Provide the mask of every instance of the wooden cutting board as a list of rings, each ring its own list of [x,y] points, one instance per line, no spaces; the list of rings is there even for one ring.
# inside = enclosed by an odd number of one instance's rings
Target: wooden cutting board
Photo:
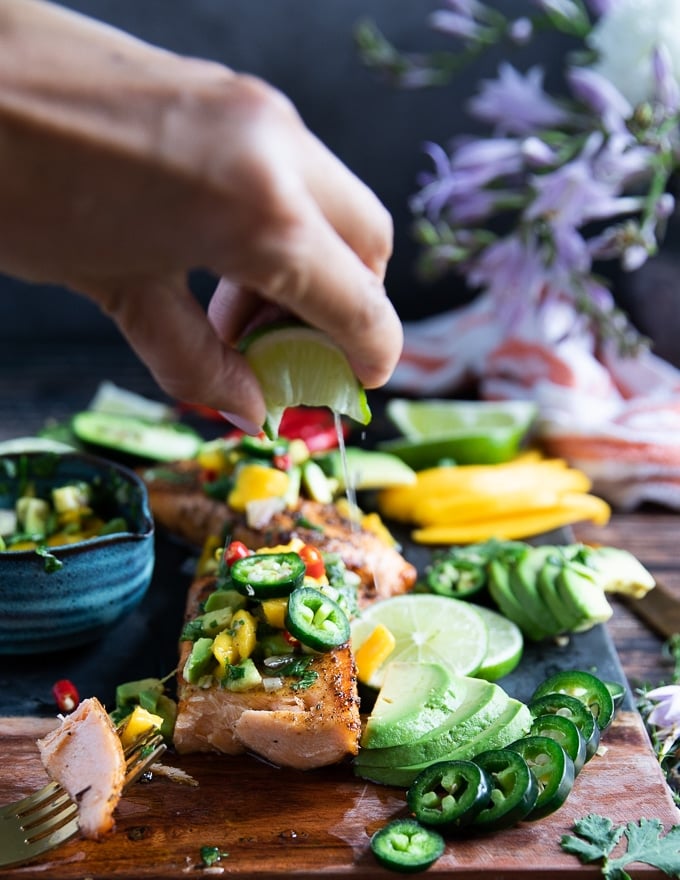
[[[369,835],[391,819],[406,814],[403,791],[367,783],[354,777],[348,764],[307,773],[277,769],[250,757],[183,756],[168,754],[163,762],[188,772],[198,785],[180,784],[155,775],[153,781],[135,785],[118,807],[116,831],[100,843],[75,839],[26,867],[0,870],[1,878],[48,878],[52,880],[80,880],[84,878],[182,878],[222,873],[240,878],[283,877],[366,878],[392,876],[377,864],[369,850]],[[604,753],[594,757],[582,770],[565,805],[550,817],[494,834],[449,842],[445,855],[428,871],[432,875],[468,880],[475,878],[577,878],[601,876],[598,867],[586,866],[560,848],[561,835],[571,832],[574,821],[594,811],[618,823],[657,816],[666,828],[680,820],[637,712],[624,710],[603,738]],[[0,718],[0,790],[3,803],[18,799],[44,783],[45,777],[34,741],[55,723],[37,717]],[[200,847],[214,844],[228,854],[209,872],[201,866]],[[651,868],[635,865],[634,877],[663,876]]]

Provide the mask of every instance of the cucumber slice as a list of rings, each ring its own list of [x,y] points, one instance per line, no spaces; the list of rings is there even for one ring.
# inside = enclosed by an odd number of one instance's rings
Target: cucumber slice
[[[171,461],[193,459],[197,453],[203,440],[196,432],[186,426],[175,423],[156,423],[135,417],[91,411],[87,410],[75,415],[72,421],[72,431],[81,442],[113,450],[137,457],[160,461]]]

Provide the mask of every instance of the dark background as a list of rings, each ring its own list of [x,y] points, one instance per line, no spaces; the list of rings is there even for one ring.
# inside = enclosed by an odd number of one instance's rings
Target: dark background
[[[444,5],[440,0],[63,0],[62,4],[126,30],[150,42],[178,52],[217,60],[235,69],[262,76],[291,97],[309,128],[379,194],[395,221],[395,253],[388,269],[387,291],[405,321],[440,312],[471,298],[461,281],[452,275],[436,283],[425,283],[416,276],[417,247],[412,238],[408,199],[417,189],[417,174],[431,167],[421,148],[428,139],[444,145],[456,133],[476,131],[463,106],[479,79],[494,74],[501,55],[523,69],[536,62],[546,67],[548,88],[558,85],[564,52],[569,46],[565,39],[552,33],[542,35],[531,48],[488,53],[446,88],[411,91],[394,88],[363,67],[352,36],[359,19],[371,18],[400,49],[420,51],[455,47],[456,41],[431,31],[426,21],[427,13]],[[115,326],[89,302],[67,291],[28,285],[0,276],[0,344],[94,342],[123,343]],[[630,278],[616,278],[617,296],[639,328],[655,340],[658,354],[680,363],[676,293],[677,229],[654,265]],[[192,277],[192,288],[205,303],[215,280],[200,272]],[[525,13],[533,8],[527,0],[503,0],[504,12]]]
[[[292,98],[306,123],[356,174],[370,184],[395,217],[395,250],[387,281],[388,292],[405,321],[445,309],[466,296],[456,278],[426,286],[416,278],[414,267],[417,249],[411,238],[408,199],[417,189],[417,173],[431,166],[421,147],[429,139],[444,144],[456,132],[473,130],[462,106],[479,76],[493,76],[499,58],[492,53],[446,88],[414,91],[395,89],[363,66],[354,42],[353,32],[359,19],[371,18],[398,47],[415,51],[456,47],[454,40],[433,32],[426,23],[427,13],[444,5],[436,0],[65,0],[61,4],[120,27],[148,41],[180,53],[214,59],[238,70],[262,76]],[[80,338],[83,334],[113,338],[118,332],[91,304],[63,291],[28,286],[5,279],[0,291],[10,294],[0,297],[0,338]],[[536,51],[541,58],[558,57],[554,35],[541,41]],[[200,274],[191,281],[201,298],[207,296],[213,281]],[[527,9],[525,2],[503,2],[504,9]]]

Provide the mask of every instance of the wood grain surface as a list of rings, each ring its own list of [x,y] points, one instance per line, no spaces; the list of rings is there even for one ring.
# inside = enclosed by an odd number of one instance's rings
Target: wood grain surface
[[[403,790],[371,784],[355,778],[347,764],[306,773],[276,769],[251,757],[169,756],[163,762],[188,772],[198,785],[188,786],[154,775],[152,782],[136,784],[118,807],[116,831],[100,843],[75,839],[30,865],[0,872],[2,878],[48,878],[52,880],[80,880],[84,878],[181,878],[202,873],[200,847],[214,844],[227,854],[211,873],[233,874],[241,878],[296,876],[334,878],[391,876],[376,863],[369,849],[369,836],[387,821],[406,814]],[[642,817],[657,817],[668,827],[679,819],[636,712],[622,712],[603,738],[603,750],[583,768],[565,805],[550,817],[493,834],[451,841],[444,856],[428,871],[428,875],[457,878],[575,878],[600,876],[597,867],[585,866],[559,847],[561,836],[571,832],[574,821],[594,811],[619,824]],[[18,799],[46,781],[34,742],[55,722],[33,718],[0,719],[2,750],[0,789],[8,800]],[[660,873],[640,865],[632,877],[656,877]]]

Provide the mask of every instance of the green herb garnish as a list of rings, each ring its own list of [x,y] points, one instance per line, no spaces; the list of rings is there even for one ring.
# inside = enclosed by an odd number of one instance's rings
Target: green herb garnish
[[[63,567],[64,563],[60,560],[44,546],[37,546],[34,552],[39,556],[43,557],[44,561],[44,571],[49,574],[58,571]]]
[[[561,845],[564,850],[577,856],[586,865],[602,860],[602,875],[609,880],[631,880],[624,867],[633,862],[642,862],[658,869],[669,876],[677,877],[680,870],[680,826],[674,825],[664,836],[662,823],[657,819],[641,819],[637,822],[631,821],[625,825],[615,826],[611,820],[596,814],[590,814],[574,823],[575,835],[562,835]],[[626,850],[622,855],[612,858],[611,853],[623,837],[627,842]]]

